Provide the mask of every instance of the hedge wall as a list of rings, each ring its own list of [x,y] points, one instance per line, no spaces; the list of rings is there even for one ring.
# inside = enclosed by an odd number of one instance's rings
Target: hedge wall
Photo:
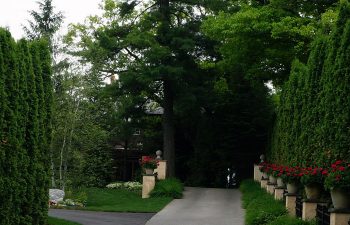
[[[49,167],[48,151],[50,140],[51,127],[50,123],[52,98],[51,67],[51,59],[49,50],[45,41],[28,42],[24,40],[15,42],[8,31],[0,28],[0,219],[0,225],[31,224],[46,224],[48,207]]]
[[[296,60],[293,64],[292,72],[289,79],[284,86],[281,95],[281,102],[278,109],[271,145],[270,157],[274,162],[289,165],[297,165],[301,166],[310,165],[314,163],[320,164],[325,163],[339,159],[350,160],[350,6],[348,1],[341,1],[339,12],[338,19],[333,30],[327,34],[321,30],[313,43],[312,50],[307,64],[305,65]]]

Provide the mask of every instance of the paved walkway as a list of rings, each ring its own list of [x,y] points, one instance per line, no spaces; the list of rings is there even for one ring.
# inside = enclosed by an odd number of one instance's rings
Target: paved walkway
[[[241,194],[239,190],[233,189],[220,189],[198,188],[186,188],[183,199],[174,200],[147,222],[146,225],[244,225],[244,212],[241,206]]]
[[[72,210],[50,209],[49,212],[49,216],[60,218],[80,223],[83,225],[144,225],[155,213],[124,213],[102,212],[96,212],[88,211]]]

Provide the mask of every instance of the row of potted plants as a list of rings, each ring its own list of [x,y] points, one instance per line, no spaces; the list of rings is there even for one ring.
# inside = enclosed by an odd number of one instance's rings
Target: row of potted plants
[[[319,199],[323,189],[330,191],[334,208],[350,208],[350,163],[342,160],[338,160],[330,165],[321,167],[317,166],[308,166],[304,167],[279,165],[265,162],[259,164],[259,168],[265,178],[269,178],[270,183],[276,184],[281,187],[286,183],[288,193],[295,193],[297,190],[297,185],[301,183],[305,188],[306,198],[315,200]]]

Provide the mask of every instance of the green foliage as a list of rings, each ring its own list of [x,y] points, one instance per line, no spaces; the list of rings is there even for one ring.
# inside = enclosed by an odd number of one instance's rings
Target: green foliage
[[[348,125],[350,121],[349,112],[349,106],[350,98],[348,94],[350,90],[349,76],[349,67],[348,60],[349,56],[350,36],[350,7],[348,1],[342,1],[337,16],[332,16],[338,19],[328,35],[324,29],[317,33],[317,37],[313,42],[310,56],[306,65],[295,62],[289,78],[282,90],[281,99],[277,114],[272,141],[270,156],[277,163],[289,165],[308,166],[315,163],[319,166],[330,165],[330,162],[338,160],[350,160],[349,148],[350,146]]]
[[[11,37],[10,32],[0,28],[0,93],[1,97],[0,120],[0,162],[2,166],[0,170],[0,196],[2,200],[0,204],[0,224],[45,224],[47,219],[48,187],[48,155],[47,151],[49,142],[51,113],[47,113],[51,106],[50,96],[52,96],[50,67],[51,61],[47,42],[43,41],[28,42],[23,40],[16,43]]]
[[[182,193],[184,189],[184,187],[180,180],[179,180],[175,178],[166,178],[165,180],[161,180],[157,182],[156,183],[155,188],[151,191],[150,195],[152,198],[155,197],[167,197],[178,198],[182,198],[183,194]]]
[[[267,224],[272,221],[283,215],[287,214],[287,212],[283,203],[284,202],[274,200],[274,197],[262,190],[258,184],[251,180],[246,180],[241,183],[240,189],[243,195],[242,199],[243,201],[243,206],[246,210],[245,223],[248,225],[262,225]]]

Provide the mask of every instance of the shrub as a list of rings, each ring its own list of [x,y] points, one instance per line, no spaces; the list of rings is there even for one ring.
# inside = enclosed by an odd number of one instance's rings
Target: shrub
[[[108,184],[106,187],[110,189],[124,189],[132,191],[138,191],[142,190],[142,184],[138,182],[113,182],[115,183]]]
[[[154,189],[153,190],[150,194],[151,197],[165,197],[180,198],[184,195],[182,193],[184,189],[183,185],[180,180],[179,180],[175,178],[167,178],[167,179],[157,182]]]

